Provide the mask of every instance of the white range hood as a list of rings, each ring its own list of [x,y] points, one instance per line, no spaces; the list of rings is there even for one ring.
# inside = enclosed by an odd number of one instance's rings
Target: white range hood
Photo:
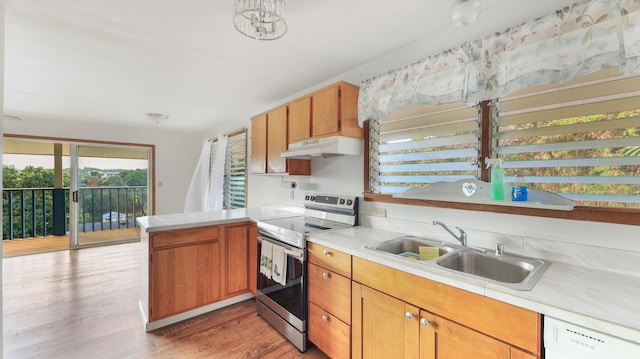
[[[302,159],[310,159],[313,157],[321,156],[325,157],[343,155],[360,155],[362,152],[362,139],[342,136],[333,136],[331,137],[321,138],[290,144],[288,150],[280,155],[285,158]]]

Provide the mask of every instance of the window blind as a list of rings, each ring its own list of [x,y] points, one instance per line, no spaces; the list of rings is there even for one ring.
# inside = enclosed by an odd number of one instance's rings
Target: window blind
[[[223,205],[225,209],[246,208],[246,169],[247,147],[247,131],[242,131],[228,136],[225,157],[223,199]],[[213,161],[216,155],[218,141],[213,142],[211,149],[211,168],[213,168]]]
[[[493,155],[504,159],[505,181],[513,181],[516,174],[522,174],[532,189],[546,190],[560,194],[575,201],[578,205],[640,208],[640,76],[619,76],[617,68],[601,71],[579,80],[560,85],[533,87],[501,99],[497,102],[494,128]]]
[[[246,169],[247,147],[247,131],[242,131],[241,133],[229,136],[227,146],[225,166],[224,189],[224,207],[230,209],[246,207]]]
[[[431,183],[442,181],[454,181],[478,176],[478,162],[480,142],[478,107],[466,107],[461,102],[441,105],[415,105],[392,112],[389,117],[380,122],[373,121],[370,125],[370,189],[372,193],[400,193],[412,187],[424,187]]]

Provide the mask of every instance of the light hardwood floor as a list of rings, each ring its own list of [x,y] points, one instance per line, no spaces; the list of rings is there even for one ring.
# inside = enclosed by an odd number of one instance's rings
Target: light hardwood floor
[[[69,249],[69,235],[61,236],[43,236],[32,238],[24,238],[9,240],[4,240],[2,250],[4,257],[45,252],[59,250]],[[139,240],[138,228],[128,228],[124,229],[119,229],[91,232],[84,232],[80,234],[80,242],[83,244],[95,244],[107,241],[126,241]]]
[[[238,358],[327,358],[315,347],[302,354],[257,315],[253,299],[148,333],[144,331],[138,307],[140,280],[140,242],[74,250],[68,250],[5,258],[3,262],[4,297],[4,358]]]

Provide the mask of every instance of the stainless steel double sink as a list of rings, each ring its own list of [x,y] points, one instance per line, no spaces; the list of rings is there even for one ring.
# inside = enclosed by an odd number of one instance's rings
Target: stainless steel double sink
[[[398,238],[364,246],[366,249],[418,262],[426,266],[437,267],[450,271],[460,273],[503,285],[518,290],[531,290],[540,278],[550,263],[544,260],[507,253],[495,254],[482,249],[457,245],[429,239],[408,236]],[[423,254],[421,261],[421,250]]]

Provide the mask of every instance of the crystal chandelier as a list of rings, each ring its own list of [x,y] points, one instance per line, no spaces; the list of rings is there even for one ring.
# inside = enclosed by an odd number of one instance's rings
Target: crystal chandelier
[[[281,37],[287,32],[286,11],[286,4],[285,0],[235,0],[235,8],[234,25],[237,30],[247,36],[259,40],[273,40]]]
[[[451,9],[451,23],[456,26],[461,27],[467,26],[476,21],[479,15],[481,8],[481,0],[454,0]]]

